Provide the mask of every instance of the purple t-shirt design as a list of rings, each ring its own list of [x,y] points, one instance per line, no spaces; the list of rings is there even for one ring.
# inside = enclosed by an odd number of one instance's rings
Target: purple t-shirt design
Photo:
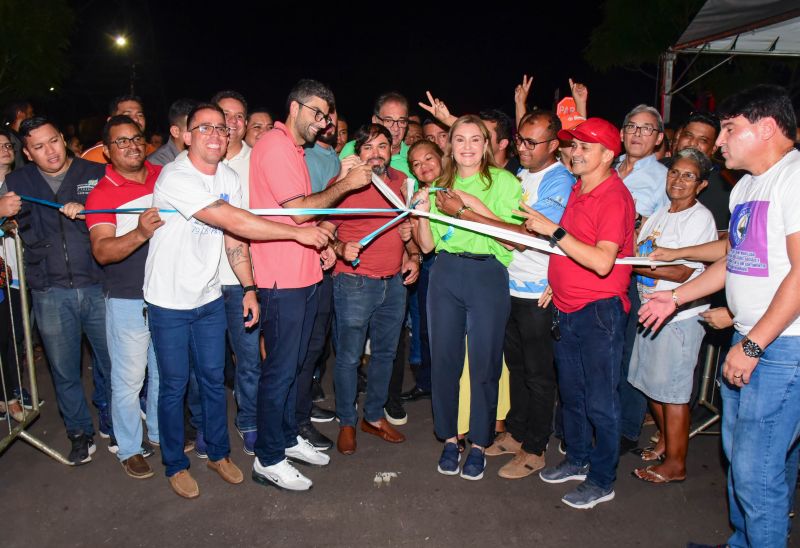
[[[766,201],[752,201],[736,205],[730,221],[729,236],[731,248],[727,258],[727,271],[734,274],[758,277],[769,277],[768,260],[767,216],[770,202]]]

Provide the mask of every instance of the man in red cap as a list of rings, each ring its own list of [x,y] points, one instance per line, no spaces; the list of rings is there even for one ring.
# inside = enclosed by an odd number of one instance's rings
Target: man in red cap
[[[620,433],[620,410],[618,389],[626,316],[631,305],[626,294],[632,267],[614,264],[616,258],[633,255],[634,203],[630,193],[611,166],[621,147],[618,128],[601,118],[590,118],[571,130],[563,130],[558,133],[559,140],[572,142],[571,170],[577,178],[559,226],[528,207],[527,229],[548,238],[552,247],[558,246],[567,256],[553,254],[549,264],[548,279],[552,287],[555,312],[553,331],[567,455],[563,462],[540,472],[542,481],[554,484],[579,479],[581,484],[562,498],[562,502],[574,508],[592,508],[599,503],[613,500]]]

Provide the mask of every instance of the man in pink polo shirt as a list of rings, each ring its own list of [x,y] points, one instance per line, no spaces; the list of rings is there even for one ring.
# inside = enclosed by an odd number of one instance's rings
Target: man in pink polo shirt
[[[540,479],[551,484],[582,479],[581,484],[562,498],[562,502],[574,508],[587,509],[614,498],[613,484],[616,478],[621,419],[618,389],[626,318],[631,305],[626,294],[632,267],[615,264],[615,259],[633,254],[634,203],[630,193],[611,166],[621,147],[618,130],[610,123],[600,118],[591,118],[572,129],[559,131],[558,138],[572,143],[572,173],[579,178],[573,188],[559,226],[542,215],[527,208],[530,216],[525,228],[548,238],[552,247],[558,246],[566,255],[551,255],[548,274],[556,310],[554,329],[557,341],[554,348],[562,406],[567,455],[563,462],[540,471]]]
[[[253,475],[255,481],[291,490],[308,490],[313,484],[289,463],[288,459],[319,466],[328,464],[330,458],[298,435],[295,413],[298,373],[305,356],[318,305],[317,287],[322,278],[321,260],[330,265],[335,259],[334,251],[327,249],[322,253],[292,241],[253,242],[251,252],[260,299],[262,324],[267,356],[261,367],[257,400],[257,434]],[[285,124],[279,122],[257,142],[251,155],[250,174],[250,207],[255,208],[326,208],[338,204],[347,193],[370,184],[372,171],[366,163],[344,165],[339,181],[318,193],[312,194],[309,174],[304,159],[303,145],[310,142],[331,122],[330,113],[334,105],[334,94],[324,85],[313,80],[301,80],[293,88],[287,100],[288,117]],[[271,220],[296,226],[313,225],[314,216],[309,215],[273,216]]]

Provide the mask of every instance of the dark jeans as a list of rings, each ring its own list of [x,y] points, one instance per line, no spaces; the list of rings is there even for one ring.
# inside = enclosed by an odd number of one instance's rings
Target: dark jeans
[[[522,442],[522,448],[527,452],[542,455],[551,436],[556,387],[556,374],[553,359],[553,342],[551,330],[553,316],[551,307],[542,308],[538,306],[537,299],[526,299],[511,296],[511,311],[505,333],[504,354],[509,373],[511,406],[505,420],[506,428],[516,440]]]
[[[262,362],[258,388],[257,409],[257,439],[255,445],[256,456],[263,466],[270,466],[285,460],[285,449],[296,445],[298,429],[296,420],[297,378],[306,355],[318,307],[319,297],[318,284],[302,288],[280,289],[260,289],[261,323],[266,349],[266,359]]]
[[[111,363],[106,343],[105,301],[100,284],[76,289],[53,288],[31,291],[34,310],[54,383],[59,410],[63,417],[68,435],[83,432],[91,436],[95,432],[81,382],[82,334],[86,335],[92,348],[95,368],[104,380],[104,396],[106,402],[111,402],[111,390],[110,375]]]
[[[227,423],[226,394],[224,384],[224,362],[226,321],[224,303],[222,297],[195,309],[177,310],[148,305],[148,320],[157,359],[159,374],[159,395],[158,408],[159,430],[162,458],[167,478],[189,467],[190,462],[184,451],[184,398],[189,380],[190,365],[189,360],[191,356],[200,391],[200,399],[203,412],[202,432],[207,445],[207,455],[212,462],[230,455],[230,448]]]
[[[647,410],[647,397],[628,382],[628,373],[634,344],[639,326],[638,312],[641,305],[636,282],[636,278],[634,275],[629,286],[628,294],[631,304],[631,308],[626,320],[623,350],[621,364],[621,379],[619,385],[619,389],[621,412],[621,436],[634,441],[638,440],[645,414]]]
[[[222,285],[222,290],[226,315],[228,340],[236,359],[236,367],[234,383],[234,389],[238,410],[236,420],[236,425],[241,432],[250,432],[256,430],[256,403],[258,387],[260,360],[259,337],[260,332],[258,324],[250,328],[245,328],[243,313],[243,289],[241,285]]]
[[[611,487],[615,480],[619,454],[620,424],[620,410],[618,386],[620,379],[620,364],[626,317],[620,299],[615,297],[594,302],[575,312],[569,313],[559,312],[561,339],[554,344],[559,389],[563,411],[563,420],[568,462],[580,466],[590,464],[590,469],[587,480],[604,489]]]
[[[313,405],[311,389],[315,372],[320,371],[320,377],[324,371],[324,361],[328,355],[327,348],[333,315],[333,279],[330,272],[325,272],[322,281],[318,286],[319,300],[318,311],[315,318],[308,345],[308,349],[298,377],[298,387],[296,405],[296,421],[298,425],[306,425],[310,423],[310,415]]]
[[[485,447],[491,443],[495,424],[499,378],[501,373],[504,333],[510,310],[510,297],[508,289],[508,273],[506,267],[493,257],[482,259],[469,258],[443,252],[438,255],[431,272],[427,307],[432,358],[432,402],[436,435],[443,440],[457,436],[459,382],[464,367],[465,351],[469,352],[469,366],[471,398],[469,431],[472,442]]]
[[[17,351],[19,347],[17,346],[24,338],[19,290],[11,288],[9,293],[8,287],[2,287],[0,292],[2,292],[0,304],[0,356],[2,356],[3,376],[6,392],[10,395],[12,391],[20,388],[19,382],[24,370],[23,366],[22,353]]]
[[[336,394],[336,411],[342,426],[356,426],[357,414],[354,406],[357,395],[357,372],[368,331],[371,338],[371,355],[367,371],[368,379],[363,408],[364,420],[375,422],[383,417],[383,408],[387,398],[388,388],[406,309],[406,288],[399,273],[389,279],[377,279],[351,274],[339,274],[334,277],[334,296],[336,320],[336,358],[334,374]]]

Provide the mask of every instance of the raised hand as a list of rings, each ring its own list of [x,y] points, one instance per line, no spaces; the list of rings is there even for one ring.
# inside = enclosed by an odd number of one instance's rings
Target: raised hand
[[[516,86],[514,94],[514,100],[516,105],[520,106],[525,106],[527,101],[530,89],[533,81],[533,77],[528,77],[527,75],[523,75],[522,83]]]
[[[572,97],[575,101],[577,110],[584,118],[588,117],[586,105],[588,100],[588,89],[583,83],[574,82],[570,77],[569,82]]]
[[[371,184],[373,172],[371,166],[365,163],[362,163],[351,168],[347,175],[341,181],[341,183],[346,184],[353,190],[367,186]]]
[[[418,105],[436,118],[436,119],[449,126],[456,120],[456,117],[450,114],[449,110],[445,103],[439,99],[433,97],[430,91],[426,91],[427,99],[428,97],[429,105],[419,101]]]
[[[337,177],[337,181],[341,180],[348,175],[351,169],[357,166],[365,163],[357,155],[353,154],[346,157],[341,160],[340,170]]]

